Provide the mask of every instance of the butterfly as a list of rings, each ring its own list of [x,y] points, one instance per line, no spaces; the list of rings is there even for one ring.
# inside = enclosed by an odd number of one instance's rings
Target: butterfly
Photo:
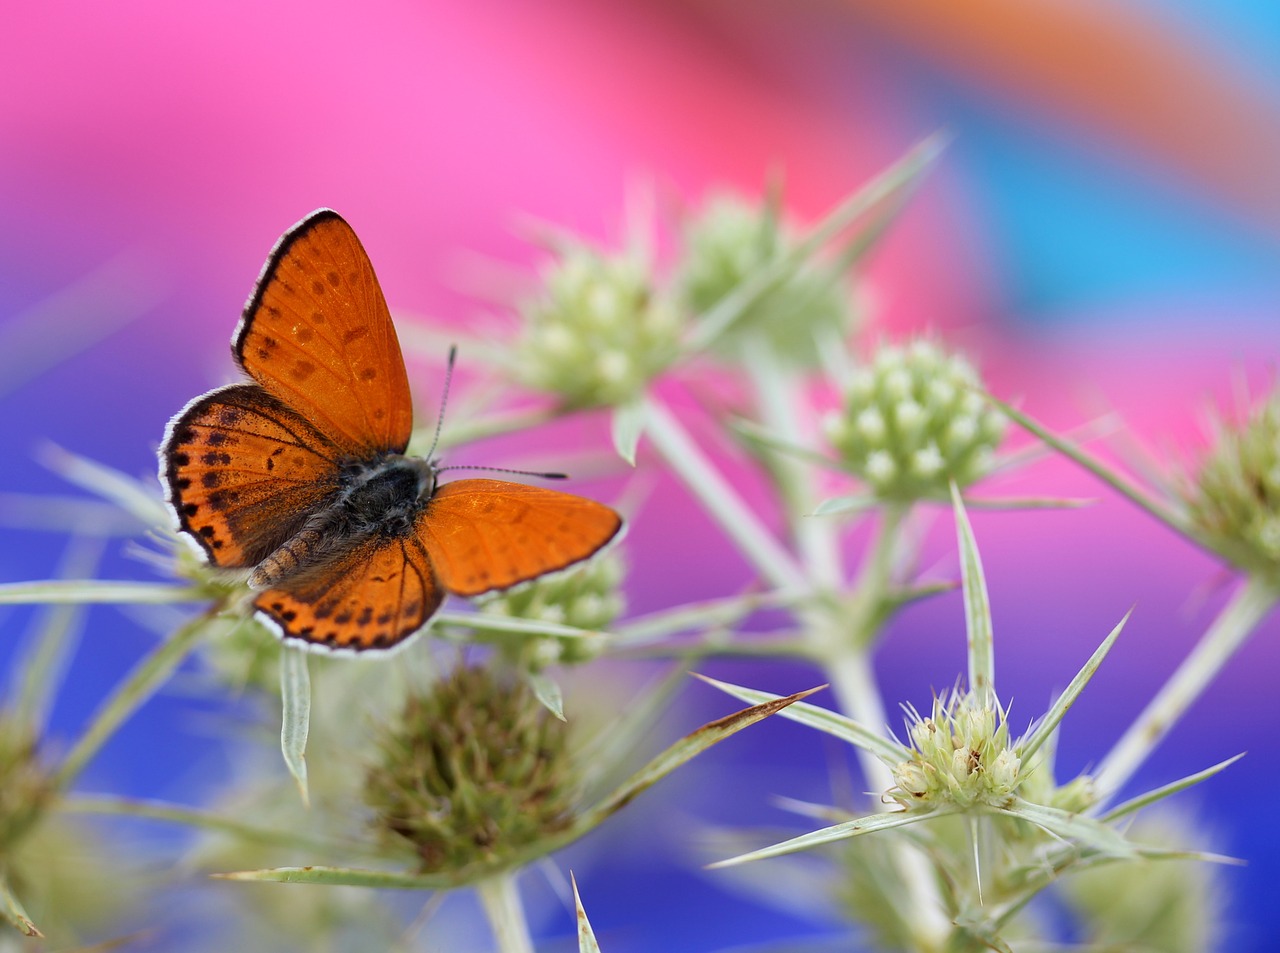
[[[248,570],[255,614],[284,640],[322,650],[359,652],[391,649],[424,627],[450,593],[470,597],[513,586],[590,558],[618,535],[623,521],[611,508],[582,497],[529,485],[490,479],[461,479],[440,485],[437,461],[405,456],[413,421],[407,374],[389,311],[369,258],[353,230],[336,212],[322,208],[283,234],[267,260],[232,339],[233,359],[252,380],[220,387],[190,401],[168,424],[159,453],[160,478],[176,525],[214,567]]]

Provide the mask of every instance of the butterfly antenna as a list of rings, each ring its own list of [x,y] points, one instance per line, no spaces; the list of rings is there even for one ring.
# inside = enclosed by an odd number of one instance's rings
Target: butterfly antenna
[[[489,466],[465,465],[453,465],[439,468],[434,472],[438,474],[449,470],[458,470],[463,469],[505,473],[545,479],[567,479],[567,474],[556,472],[541,472]]]
[[[440,438],[454,366],[456,361],[457,345],[452,345],[449,352],[440,408],[432,444],[426,457],[432,461]],[[448,470],[469,469],[512,474],[545,479],[567,479],[567,474],[552,472],[538,472],[487,466],[454,465],[434,469],[436,475]]]
[[[451,345],[448,355],[442,397],[432,444],[426,457],[429,461],[434,459],[435,452],[440,439],[451,382],[452,375],[456,359],[457,345]]]

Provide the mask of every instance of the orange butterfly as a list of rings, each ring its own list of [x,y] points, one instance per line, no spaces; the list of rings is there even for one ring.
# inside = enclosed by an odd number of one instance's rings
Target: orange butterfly
[[[191,536],[214,567],[250,568],[256,614],[282,637],[324,650],[389,650],[422,628],[442,604],[446,592],[466,597],[506,588],[587,559],[620,533],[621,517],[603,504],[565,493],[492,479],[464,479],[439,486],[436,461],[403,456],[412,430],[412,406],[406,373],[392,319],[368,256],[350,226],[332,210],[318,210],[283,235],[264,267],[231,343],[236,362],[255,382],[223,386],[191,401],[169,423],[159,452],[161,481],[179,530]]]

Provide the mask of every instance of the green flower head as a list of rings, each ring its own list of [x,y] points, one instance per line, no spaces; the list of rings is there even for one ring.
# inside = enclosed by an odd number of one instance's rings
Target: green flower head
[[[10,854],[18,841],[42,815],[54,792],[38,761],[35,740],[29,731],[8,715],[0,713],[0,859]]]
[[[1220,948],[1227,921],[1226,888],[1218,866],[1178,859],[1139,857],[1079,871],[1062,879],[1066,900],[1079,916],[1090,948],[1165,951],[1169,953],[1199,953]],[[1208,841],[1202,821],[1168,809],[1139,817],[1128,833],[1135,842],[1158,849],[1177,850]]]
[[[1002,805],[1021,783],[1021,761],[1010,742],[1005,712],[997,706],[984,704],[977,695],[956,690],[934,699],[931,716],[922,716],[912,708],[908,709],[910,746],[915,755],[892,768],[896,784],[887,794],[908,809],[935,808],[941,803],[949,803],[962,808],[978,805]]]
[[[378,743],[382,758],[366,777],[365,800],[376,812],[376,824],[386,838],[415,852],[423,873],[451,873],[475,866],[493,870],[528,845],[560,832],[570,825],[579,786],[569,758],[567,726],[549,714],[522,682],[504,678],[487,668],[461,667],[425,692],[411,696],[397,721],[383,728]]]
[[[1219,426],[1216,443],[1204,460],[1197,479],[1186,489],[1186,503],[1191,521],[1209,540],[1214,547],[1246,571],[1272,576],[1280,575],[1280,390],[1276,390],[1241,424]]]
[[[625,601],[620,586],[625,569],[621,558],[616,549],[567,571],[540,577],[526,584],[485,597],[480,603],[480,611],[485,614],[567,625],[597,632],[607,629],[624,611]],[[524,665],[536,671],[552,664],[577,664],[598,657],[604,646],[602,638],[547,637],[520,640],[519,649]]]
[[[542,290],[519,308],[525,323],[522,339],[514,344],[515,372],[526,386],[558,395],[566,405],[576,407],[610,406],[624,403],[639,394],[677,355],[681,326],[676,310],[655,290],[648,267],[634,256],[610,256],[582,244],[563,249],[558,258],[542,271]]]
[[[856,370],[846,389],[842,409],[826,419],[826,433],[845,467],[865,482],[883,500],[947,499],[951,480],[962,488],[973,483],[990,469],[992,455],[1004,433],[1006,418],[988,406],[976,389],[981,385],[977,373],[965,358],[947,353],[930,340],[919,339],[904,347],[881,345],[868,365]]]
[[[716,341],[716,348],[726,358],[735,359],[754,342],[769,355],[801,367],[815,367],[823,342],[843,340],[851,322],[848,292],[838,274],[797,258],[779,280],[752,301]],[[795,242],[772,208],[763,203],[752,203],[730,194],[712,197],[686,228],[686,257],[678,279],[686,307],[695,314],[704,314],[762,269],[790,254]]]

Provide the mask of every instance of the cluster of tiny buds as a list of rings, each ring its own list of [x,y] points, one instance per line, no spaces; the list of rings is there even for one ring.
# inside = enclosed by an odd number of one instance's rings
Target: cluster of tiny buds
[[[578,779],[568,748],[567,726],[544,709],[522,681],[489,667],[460,667],[424,692],[411,694],[400,716],[375,730],[373,738],[379,756],[365,777],[365,801],[375,812],[377,826],[388,842],[416,852],[423,872],[460,871],[477,864],[493,864],[564,828],[571,820]]]
[[[25,834],[45,806],[51,790],[37,758],[36,743],[29,730],[12,716],[0,711],[0,857],[11,850],[16,839]]]
[[[1187,493],[1188,514],[1194,524],[1215,543],[1218,549],[1247,571],[1273,576],[1280,575],[1280,391],[1276,391],[1241,425],[1220,425],[1216,443],[1204,460],[1197,480]]]
[[[479,604],[483,613],[565,625],[596,632],[606,630],[625,610],[625,600],[620,586],[626,569],[620,554],[615,549],[569,571],[541,577],[527,584],[484,599]],[[536,671],[554,664],[576,664],[597,657],[604,648],[603,639],[590,637],[562,638],[549,636],[527,640],[524,657],[525,663]]]
[[[681,329],[678,311],[655,291],[649,268],[635,256],[610,256],[583,245],[570,247],[542,271],[541,291],[520,306],[524,324],[523,338],[513,351],[517,361],[512,368],[526,386],[558,395],[566,405],[578,407],[619,405],[636,395],[676,357]]]
[[[972,694],[953,692],[934,700],[932,716],[922,717],[912,708],[908,708],[908,731],[914,756],[892,767],[896,784],[888,795],[909,809],[932,808],[943,802],[963,807],[979,804],[1000,804],[1010,796],[1021,781],[1021,760],[1010,745],[1004,712],[994,705],[987,705]]]
[[[946,497],[950,480],[963,487],[973,483],[990,469],[994,451],[1004,434],[1006,419],[982,398],[980,379],[970,363],[958,355],[949,354],[932,341],[921,339],[904,346],[881,345],[868,365],[855,370],[849,381],[841,410],[830,414],[825,421],[826,434],[844,466],[861,479],[881,498],[906,501]]]
[[[750,201],[728,193],[712,196],[685,229],[684,257],[677,279],[684,305],[694,315],[702,315],[766,267],[775,266],[794,251],[796,242],[776,210],[762,201]],[[770,287],[749,304],[715,343],[715,348],[733,359],[744,347],[759,344],[771,357],[804,368],[819,364],[818,343],[844,337],[852,320],[848,291],[840,275],[798,256]]]

